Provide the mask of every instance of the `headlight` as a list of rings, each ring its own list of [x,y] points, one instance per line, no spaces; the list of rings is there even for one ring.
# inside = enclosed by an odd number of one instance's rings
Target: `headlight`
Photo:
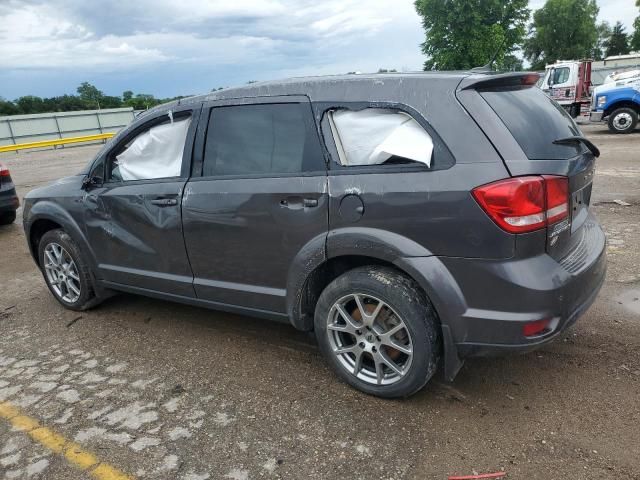
[[[603,106],[606,102],[607,101],[607,97],[605,96],[599,96],[598,99],[597,103],[599,107]]]

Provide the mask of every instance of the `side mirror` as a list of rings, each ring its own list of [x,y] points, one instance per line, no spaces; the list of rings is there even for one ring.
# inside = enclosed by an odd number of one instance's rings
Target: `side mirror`
[[[101,186],[103,182],[101,178],[96,176],[87,176],[83,179],[82,184],[82,189],[85,190],[90,190],[91,188]]]
[[[554,83],[553,80],[555,70],[553,67],[550,71],[549,76],[547,83],[549,87],[552,87]]]

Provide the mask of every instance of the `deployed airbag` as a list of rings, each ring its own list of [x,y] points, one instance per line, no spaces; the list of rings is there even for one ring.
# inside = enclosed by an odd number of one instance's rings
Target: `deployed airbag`
[[[139,135],[126,150],[116,156],[120,176],[126,181],[146,179],[180,177],[183,153],[187,133],[190,123],[190,118],[169,123],[158,125]]]
[[[423,163],[430,167],[433,150],[433,142],[429,134],[409,115],[395,110],[385,109],[367,108],[359,111],[338,110],[330,112],[330,123],[333,135],[339,151],[341,164],[348,166],[381,164],[393,157],[399,157]]]

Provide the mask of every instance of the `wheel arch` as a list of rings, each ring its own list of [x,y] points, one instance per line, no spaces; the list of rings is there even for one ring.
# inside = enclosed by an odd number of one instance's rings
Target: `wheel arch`
[[[363,265],[379,265],[393,268],[416,282],[434,306],[441,329],[444,352],[444,364],[445,378],[452,380],[464,363],[458,356],[452,333],[455,328],[456,319],[461,317],[467,309],[464,297],[456,281],[440,259],[425,248],[412,240],[394,233],[376,229],[348,227],[320,236],[309,242],[296,258],[290,272],[287,288],[287,312],[292,325],[302,331],[312,331],[316,303],[321,293],[330,282],[346,271]]]
[[[606,108],[604,112],[603,117],[607,117],[613,113],[616,110],[620,108],[629,108],[635,111],[640,116],[640,104],[637,103],[631,100],[620,100],[613,103]]]
[[[82,230],[75,221],[70,214],[58,205],[52,202],[37,202],[29,211],[28,218],[25,223],[25,232],[28,242],[30,252],[35,262],[39,265],[38,248],[40,240],[45,233],[51,230],[59,228],[65,231],[76,243],[85,255],[92,268],[95,267],[95,258],[87,240]]]

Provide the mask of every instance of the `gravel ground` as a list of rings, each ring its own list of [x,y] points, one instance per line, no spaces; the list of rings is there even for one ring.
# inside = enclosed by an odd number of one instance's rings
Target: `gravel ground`
[[[609,278],[594,305],[563,339],[529,355],[468,361],[452,385],[437,377],[422,392],[405,401],[387,401],[360,394],[342,383],[327,369],[310,337],[288,326],[122,294],[87,313],[65,311],[51,296],[29,255],[20,223],[0,229],[0,402],[6,401],[118,470],[139,478],[199,480],[209,479],[304,478],[447,479],[447,475],[504,471],[513,479],[640,479],[640,134],[610,136],[604,126],[585,126],[584,131],[602,149],[591,205],[608,233]],[[89,475],[75,468],[63,456],[51,452],[0,417],[0,478],[81,479]],[[77,171],[99,147],[89,146],[62,150],[0,155],[12,171],[20,196],[51,180]],[[630,206],[617,205],[614,200],[625,200]]]

